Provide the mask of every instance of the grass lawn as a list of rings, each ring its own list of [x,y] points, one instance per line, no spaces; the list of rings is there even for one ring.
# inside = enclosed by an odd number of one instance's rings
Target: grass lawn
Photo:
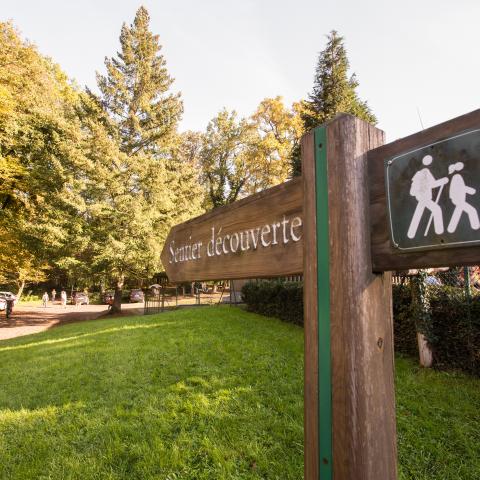
[[[204,307],[145,317],[131,317],[71,324],[32,336],[0,341],[0,479],[164,479],[302,479],[303,473],[303,329],[276,320],[254,315],[232,307]],[[411,360],[397,359],[397,395],[400,479],[476,480],[480,479],[480,381],[457,374],[420,370]]]
[[[153,316],[124,318],[69,324],[37,335],[0,342],[0,479],[142,479],[297,479],[303,476],[303,329],[247,313],[233,307],[203,307]]]
[[[480,480],[480,380],[456,372],[439,372],[418,367],[412,360],[396,358],[396,393],[400,480]]]

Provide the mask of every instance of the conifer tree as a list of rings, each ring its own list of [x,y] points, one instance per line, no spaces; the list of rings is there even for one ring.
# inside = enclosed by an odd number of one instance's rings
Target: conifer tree
[[[86,145],[91,164],[88,168],[93,180],[85,192],[91,204],[87,207],[92,241],[92,264],[98,271],[103,270],[116,278],[113,312],[120,310],[123,284],[126,276],[146,278],[161,269],[160,254],[163,242],[171,226],[199,213],[202,198],[192,164],[182,160],[179,150],[180,139],[176,129],[183,109],[179,94],[169,92],[173,79],[168,75],[158,36],[150,32],[148,11],[140,6],[132,25],[122,25],[120,39],[121,48],[116,57],[106,60],[107,75],[97,75],[101,98],[85,102],[89,139]]]
[[[339,113],[349,113],[373,124],[377,121],[375,116],[371,111],[366,101],[359,100],[356,90],[359,84],[354,73],[348,77],[349,64],[343,38],[334,30],[328,35],[326,48],[320,53],[316,69],[313,88],[306,101],[302,102],[302,118],[305,130],[308,131],[326,122]],[[292,157],[292,169],[293,175],[299,175],[301,171],[300,148],[295,148]]]
[[[150,17],[145,7],[140,7],[137,12],[133,24],[129,26],[123,24],[120,37],[121,50],[116,57],[105,60],[107,76],[97,75],[98,85],[102,95],[102,102],[105,109],[116,122],[121,143],[121,150],[129,156],[139,152],[146,153],[160,154],[162,149],[170,145],[175,134],[183,109],[180,94],[169,93],[173,80],[168,74],[165,60],[161,52],[162,47],[159,42],[159,36],[150,32],[149,27]]]

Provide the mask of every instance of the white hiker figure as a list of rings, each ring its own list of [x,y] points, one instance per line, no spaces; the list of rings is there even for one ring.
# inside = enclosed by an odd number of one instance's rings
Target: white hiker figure
[[[473,230],[478,230],[480,227],[479,217],[477,211],[473,206],[466,202],[466,195],[472,195],[476,193],[476,189],[466,186],[463,177],[458,173],[456,173],[451,180],[449,191],[449,198],[455,206],[455,208],[447,229],[449,233],[455,232],[461,217],[464,212],[468,215],[470,225]],[[464,167],[463,162],[458,162],[449,166],[449,174],[461,171]]]
[[[415,197],[418,202],[407,233],[408,238],[414,238],[416,234],[425,209],[429,210],[431,214],[425,235],[427,234],[432,218],[434,223],[434,229],[436,234],[442,234],[444,231],[443,216],[441,208],[437,203],[440,197],[444,185],[449,181],[446,176],[437,180],[432,174],[428,168],[423,168],[413,175],[410,191],[410,195]],[[423,165],[427,166],[431,164],[433,160],[432,155],[425,155],[422,160]],[[441,187],[438,193],[435,201],[433,201],[433,190],[438,187]]]

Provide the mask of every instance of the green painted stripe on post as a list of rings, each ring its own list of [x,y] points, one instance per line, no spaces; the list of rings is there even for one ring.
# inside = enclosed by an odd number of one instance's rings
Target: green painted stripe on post
[[[332,480],[332,400],[331,367],[330,314],[329,238],[328,189],[327,144],[325,127],[319,127],[314,130],[315,150],[316,216],[317,251],[318,338],[319,412],[319,472],[321,480]]]

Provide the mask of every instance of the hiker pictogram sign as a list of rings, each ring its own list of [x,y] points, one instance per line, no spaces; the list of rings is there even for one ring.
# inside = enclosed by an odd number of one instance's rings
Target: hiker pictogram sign
[[[435,143],[396,156],[386,160],[385,173],[389,221],[393,246],[401,250],[416,250],[451,247],[480,243],[480,129],[465,132]]]
[[[464,265],[477,265],[480,260],[480,110],[477,110],[374,149],[368,152],[372,267],[374,271],[380,271]]]

